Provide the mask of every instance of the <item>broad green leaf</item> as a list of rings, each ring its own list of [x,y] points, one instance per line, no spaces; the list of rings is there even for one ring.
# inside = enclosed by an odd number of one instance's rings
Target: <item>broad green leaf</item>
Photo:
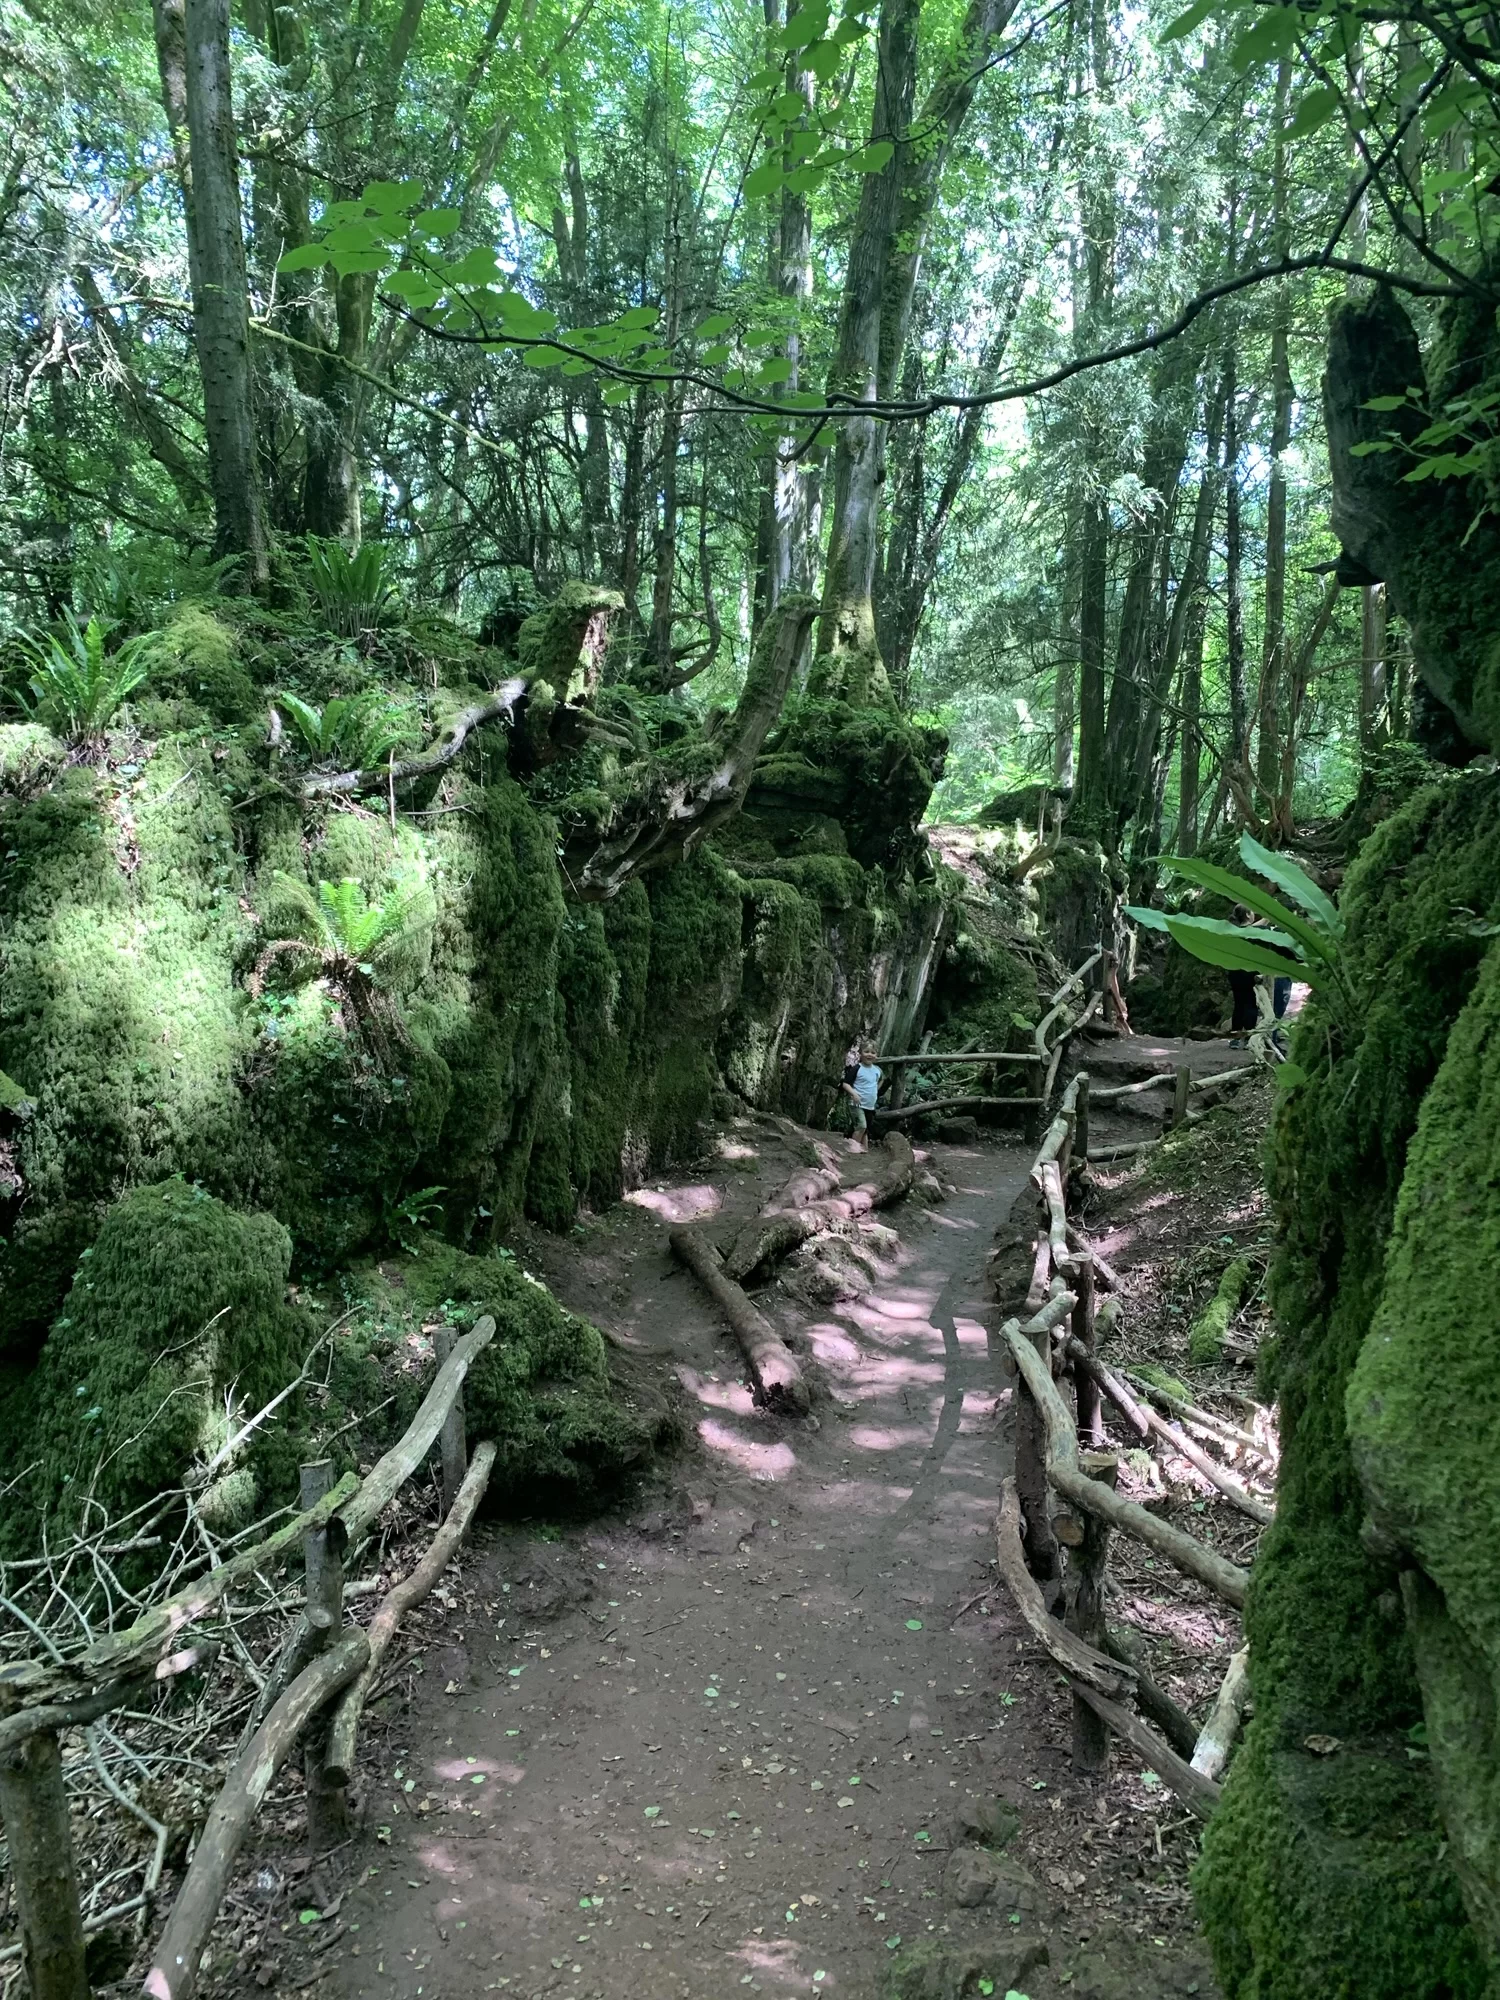
[[[279,272],[290,273],[322,267],[329,261],[329,254],[325,246],[319,243],[309,243],[294,248],[283,255],[278,262],[277,268]]]
[[[1289,1061],[1277,1065],[1274,1074],[1275,1083],[1278,1088],[1290,1091],[1307,1081],[1307,1072],[1300,1066]]]
[[[625,383],[614,383],[603,391],[603,400],[606,405],[617,405],[628,400],[635,392],[632,384]]]
[[[855,42],[864,39],[869,32],[868,26],[854,16],[845,16],[832,30],[828,39],[842,48],[846,48]]]
[[[807,49],[803,58],[806,66],[821,82],[828,83],[835,77],[843,62],[843,50],[832,41],[822,41]]]
[[[378,181],[368,184],[363,191],[362,199],[366,207],[385,215],[395,214],[415,204],[422,196],[422,184],[414,179],[402,182]]]
[[[1330,961],[1334,954],[1332,940],[1287,909],[1283,903],[1253,882],[1195,857],[1168,857],[1165,863],[1187,880],[1245,906],[1258,915],[1286,928],[1303,950]]]
[[[1360,443],[1349,447],[1350,456],[1361,457],[1388,453],[1398,448],[1394,442],[1375,440]]]
[[[794,15],[783,33],[782,40],[789,50],[804,49],[821,40],[828,30],[828,10],[826,6],[807,6]]]
[[[731,330],[734,322],[730,314],[716,313],[708,316],[697,328],[698,338],[711,340]]]
[[[700,364],[706,367],[712,367],[720,365],[729,358],[731,350],[727,344],[719,343],[704,350],[699,357]]]
[[[643,306],[630,309],[619,317],[616,324],[621,330],[631,331],[652,328],[657,324],[660,315],[658,309],[650,306]]]
[[[1166,934],[1168,930],[1167,913],[1144,906],[1124,905],[1124,914],[1143,927]]]
[[[1291,858],[1267,849],[1247,832],[1242,834],[1239,844],[1240,856],[1245,865],[1271,882],[1300,907],[1308,911],[1333,939],[1341,938],[1344,930],[1342,915],[1327,893]]]
[[[563,352],[551,347],[538,347],[527,351],[523,356],[523,365],[535,369],[549,369],[563,364],[568,358]]]
[[[368,250],[376,246],[378,239],[375,231],[367,220],[343,222],[328,231],[324,239],[324,245],[331,252]]]
[[[1433,478],[1443,479],[1458,476],[1466,476],[1477,469],[1474,462],[1456,454],[1444,453],[1425,458],[1402,475],[1404,483],[1413,483]]]
[[[331,262],[339,276],[383,271],[390,260],[386,253],[377,249],[359,251],[339,251],[332,254]]]
[[[1293,970],[1282,953],[1293,949],[1291,939],[1282,933],[1249,930],[1208,919],[1173,915],[1167,919],[1168,932],[1176,943],[1204,962],[1228,969],[1261,972],[1277,977],[1288,976]],[[1302,976],[1311,984],[1321,985],[1328,976],[1323,968],[1301,965]],[[1271,948],[1279,940],[1283,952]]]
[[[1308,91],[1302,98],[1292,119],[1286,129],[1288,139],[1300,139],[1311,135],[1327,124],[1338,111],[1340,100],[1337,90],[1321,86]]]
[[[493,249],[475,247],[443,267],[443,275],[450,283],[466,286],[482,285],[496,278],[498,270],[497,258]]]
[[[390,275],[385,282],[385,290],[414,304],[433,304],[442,294],[441,287],[425,273],[409,270],[398,270]]]
[[[760,386],[771,386],[787,380],[792,372],[792,362],[780,357],[776,357],[767,361],[757,372],[755,379]]]
[[[746,331],[742,337],[742,345],[750,350],[777,345],[785,336],[780,329],[763,327],[752,327]]]
[[[1403,395],[1387,395],[1367,399],[1362,407],[1375,412],[1390,412],[1407,407],[1407,398]]]
[[[1230,60],[1233,67],[1242,73],[1289,53],[1294,46],[1305,19],[1300,9],[1295,7],[1268,8],[1239,38],[1231,51]]]
[[[782,82],[784,72],[780,66],[769,66],[753,74],[746,87],[752,92],[759,92],[771,89]]]
[[[1171,21],[1162,31],[1158,39],[1163,44],[1182,38],[1193,31],[1212,15],[1221,4],[1221,0],[1193,0],[1193,4]]]
[[[874,141],[860,149],[849,157],[848,164],[861,173],[880,173],[889,161],[895,149],[891,141]]]
[[[576,376],[595,372],[595,363],[575,356],[564,363],[562,373],[568,376]]]
[[[780,188],[784,179],[784,170],[780,161],[775,159],[768,159],[747,174],[744,185],[745,195],[751,199],[762,199]]]
[[[771,115],[789,120],[795,118],[806,109],[805,101],[799,92],[790,90],[785,92],[775,100],[770,108]]]
[[[412,226],[415,233],[442,238],[455,234],[461,224],[461,211],[453,208],[437,208],[420,213],[415,219]]]

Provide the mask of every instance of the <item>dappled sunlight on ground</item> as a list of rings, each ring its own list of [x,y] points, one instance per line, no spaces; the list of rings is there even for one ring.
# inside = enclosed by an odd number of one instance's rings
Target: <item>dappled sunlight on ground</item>
[[[676,1372],[685,1389],[701,1404],[739,1416],[750,1418],[755,1414],[755,1407],[749,1387],[743,1381],[721,1382],[716,1377],[703,1375],[685,1366],[680,1366]]]
[[[670,1224],[692,1221],[718,1214],[723,1199],[718,1190],[708,1184],[691,1184],[671,1189],[660,1187],[637,1189],[624,1194],[624,1202],[649,1211]]]
[[[769,1482],[787,1479],[796,1466],[796,1455],[790,1445],[784,1442],[770,1443],[752,1439],[714,1419],[706,1419],[698,1425],[698,1435],[707,1449],[725,1459],[737,1469],[755,1480]]]

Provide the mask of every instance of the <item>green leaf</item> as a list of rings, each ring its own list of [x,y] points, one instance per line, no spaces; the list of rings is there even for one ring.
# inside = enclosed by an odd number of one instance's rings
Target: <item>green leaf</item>
[[[376,248],[365,251],[351,251],[335,252],[331,259],[335,271],[341,277],[354,274],[365,274],[379,272],[387,266],[389,259],[386,253]]]
[[[823,83],[831,82],[843,63],[843,51],[837,44],[826,40],[813,45],[804,52],[803,60],[807,68]]]
[[[1406,395],[1386,395],[1367,399],[1362,407],[1372,411],[1389,412],[1404,408],[1407,404]]]
[[[781,357],[774,357],[766,362],[758,371],[754,379],[759,386],[771,386],[787,380],[793,371],[791,361]]]
[[[1413,483],[1433,478],[1446,478],[1466,475],[1476,469],[1474,463],[1454,454],[1446,453],[1423,459],[1401,476],[1404,482]]]
[[[1293,901],[1312,915],[1332,938],[1341,938],[1344,930],[1343,919],[1337,907],[1322,888],[1291,858],[1266,849],[1248,833],[1243,833],[1238,847],[1244,864],[1271,882]]]
[[[866,173],[880,173],[893,155],[894,147],[890,141],[874,141],[849,156],[847,164],[858,171]]]
[[[1193,4],[1171,21],[1158,37],[1159,43],[1168,43],[1185,37],[1211,16],[1221,4],[1221,0],[1193,0]]]
[[[761,199],[771,194],[781,187],[784,179],[784,168],[778,159],[768,159],[745,176],[744,191],[749,199]]]
[[[383,215],[397,214],[419,201],[423,191],[421,182],[409,180],[404,182],[378,181],[368,184],[363,191],[362,198],[365,206]]]
[[[603,391],[603,400],[606,405],[617,405],[628,400],[634,393],[633,385],[622,383],[615,383]]]
[[[1300,1066],[1289,1061],[1277,1065],[1274,1074],[1276,1088],[1288,1091],[1294,1089],[1307,1081],[1307,1072]]]
[[[309,243],[294,248],[283,255],[278,262],[277,271],[289,273],[322,267],[330,260],[326,246],[320,243]]]
[[[1393,441],[1366,441],[1349,447],[1351,456],[1362,457],[1388,453],[1398,448]]]
[[[828,30],[828,7],[815,5],[803,8],[790,20],[780,39],[789,50],[806,48],[821,40]]]
[[[482,285],[496,279],[499,263],[493,249],[476,247],[443,267],[443,275],[448,282],[465,287]]]
[[[1283,933],[1255,931],[1209,919],[1174,915],[1168,917],[1167,928],[1173,940],[1203,962],[1230,970],[1247,970],[1285,977],[1291,970],[1283,953],[1292,949],[1292,940]],[[1321,968],[1303,966],[1303,975],[1312,985],[1322,984],[1325,976]],[[1279,942],[1281,951],[1271,948]]]
[[[615,321],[618,328],[629,331],[646,329],[655,327],[659,319],[659,309],[648,306],[642,306],[628,310]]]
[[[905,1621],[906,1627],[909,1631],[919,1631],[923,1629],[923,1623],[920,1619],[910,1618]]]
[[[1290,53],[1306,18],[1298,7],[1277,7],[1268,9],[1238,39],[1230,54],[1231,65],[1241,73]]]
[[[523,365],[529,368],[541,370],[556,367],[566,362],[569,357],[563,352],[554,348],[544,346],[528,350],[523,356]]]
[[[735,321],[729,314],[715,313],[708,316],[697,328],[697,334],[700,339],[712,340],[731,330]]]
[[[1144,906],[1124,905],[1124,914],[1143,927],[1158,931],[1164,934],[1168,931],[1167,913]]]
[[[720,343],[705,349],[699,357],[700,365],[707,367],[714,367],[720,365],[729,358],[731,350],[727,344]]]
[[[1254,882],[1195,857],[1185,858],[1168,857],[1166,863],[1187,880],[1245,906],[1256,914],[1284,927],[1301,950],[1298,955],[1304,957],[1309,953],[1331,963],[1335,955],[1333,935],[1315,928],[1287,909],[1284,904]]]
[[[384,290],[417,305],[425,305],[433,303],[442,296],[442,289],[425,273],[409,270],[398,270],[390,275],[385,282]]]
[[[437,208],[419,213],[412,224],[414,233],[444,238],[456,233],[461,224],[461,211],[453,208]]]
[[[782,82],[784,73],[780,66],[769,66],[752,75],[747,86],[750,91],[756,93],[774,88]]]
[[[1298,139],[1309,136],[1326,125],[1338,110],[1340,101],[1338,92],[1330,87],[1318,87],[1307,92],[1302,98],[1292,119],[1286,129],[1288,139]]]

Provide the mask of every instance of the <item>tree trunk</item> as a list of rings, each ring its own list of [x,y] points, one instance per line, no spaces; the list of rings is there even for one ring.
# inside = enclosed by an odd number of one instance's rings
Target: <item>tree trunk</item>
[[[245,583],[258,594],[269,583],[269,557],[256,438],[254,399],[249,350],[249,302],[240,207],[229,53],[229,0],[184,0],[185,98],[190,150],[191,184],[185,189],[190,280],[216,524],[216,554],[242,557]],[[175,78],[162,68],[163,100],[172,119]],[[164,37],[158,32],[159,57]]]
[[[1384,584],[1365,585],[1361,591],[1361,660],[1359,716],[1361,753],[1367,757],[1380,747],[1389,735],[1388,701],[1386,592]]]
[[[1226,594],[1226,642],[1230,712],[1230,734],[1225,766],[1232,772],[1243,773],[1247,762],[1249,727],[1242,560],[1243,551],[1241,505],[1238,465],[1240,441],[1235,355],[1231,346],[1225,362],[1226,398],[1225,443],[1226,516],[1225,590]]]
[[[1294,400],[1289,353],[1290,298],[1284,281],[1276,291],[1271,343],[1271,382],[1273,410],[1265,554],[1263,647],[1258,711],[1257,778],[1260,791],[1269,808],[1278,794],[1280,713],[1287,667],[1285,620],[1287,537],[1287,487],[1285,459],[1290,442]],[[1290,248],[1286,216],[1285,125],[1291,65],[1283,59],[1278,69],[1274,114],[1273,173],[1273,255],[1284,258]]]

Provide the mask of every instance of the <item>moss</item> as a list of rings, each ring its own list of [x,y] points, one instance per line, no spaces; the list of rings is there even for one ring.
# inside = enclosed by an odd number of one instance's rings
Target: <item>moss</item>
[[[1423,1102],[1396,1209],[1380,1301],[1348,1386],[1346,1409],[1355,1458],[1376,1525],[1421,1564],[1405,1581],[1433,1760],[1470,1906],[1500,1964],[1500,1707],[1500,1470],[1494,1448],[1500,1429],[1500,1311],[1495,1286],[1500,1247],[1500,956],[1492,946],[1473,994],[1454,1027],[1438,1076]]]
[[[37,723],[0,724],[0,786],[21,790],[47,771],[61,764],[66,756],[65,746],[51,731]]]
[[[261,705],[256,687],[241,660],[237,635],[202,605],[188,601],[175,606],[167,623],[150,637],[145,653],[151,664],[150,684],[153,693],[176,688],[218,723],[248,722]]]
[[[496,1337],[472,1366],[464,1390],[469,1437],[494,1439],[500,1447],[485,1504],[490,1510],[539,1515],[594,1511],[611,1501],[648,1466],[659,1443],[665,1442],[662,1410],[644,1407],[610,1381],[603,1338],[591,1323],[566,1311],[546,1287],[525,1273],[510,1254],[479,1257],[430,1240],[420,1256],[362,1274],[366,1297],[378,1296],[394,1273],[400,1280],[399,1298],[406,1313],[425,1320],[438,1313],[464,1327],[485,1312],[496,1318]]]
[[[1283,1098],[1272,1135],[1270,1185],[1280,1235],[1269,1286],[1278,1330],[1263,1360],[1264,1388],[1281,1400],[1282,1446],[1276,1519],[1258,1552],[1247,1618],[1257,1728],[1276,1742],[1324,1732],[1348,1742],[1377,1741],[1418,1722],[1420,1707],[1411,1645],[1396,1611],[1395,1543],[1360,1539],[1366,1507],[1346,1424],[1346,1395],[1382,1297],[1391,1225],[1421,1102],[1438,1074],[1454,1023],[1468,1004],[1487,939],[1474,924],[1500,915],[1500,778],[1470,773],[1419,793],[1376,829],[1344,882],[1345,970],[1359,1002],[1347,1023],[1335,1024],[1315,1000],[1293,1031],[1292,1054],[1310,1080]],[[1236,1965],[1245,1940],[1269,1933],[1253,1913],[1274,1895],[1267,1845],[1281,1817],[1266,1762],[1241,1758],[1232,1769],[1226,1807],[1208,1834],[1216,1890],[1204,1910],[1221,1964]],[[1232,1995],[1272,1992],[1270,1963],[1256,1956],[1254,1974],[1235,1972]],[[1363,1976],[1353,1959],[1350,1991],[1394,1994],[1377,1959]]]
[[[909,862],[915,850],[916,832],[941,769],[947,746],[946,734],[905,721],[887,706],[853,706],[849,700],[817,697],[810,693],[793,704],[757,764],[748,804],[754,813],[811,813],[834,817],[841,823],[850,853],[867,866]]]
[[[623,608],[624,600],[618,591],[581,582],[568,582],[548,605],[525,620],[519,628],[517,651],[522,671],[547,687],[557,701],[574,700],[591,693],[597,687],[609,615]]]
[[[133,1189],[109,1210],[47,1338],[24,1399],[24,1424],[12,1433],[11,1449],[41,1460],[35,1491],[47,1513],[68,1516],[85,1490],[115,1514],[179,1483],[193,1462],[208,1459],[226,1440],[229,1408],[243,1418],[258,1411],[296,1373],[302,1337],[297,1317],[283,1300],[292,1251],[289,1235],[271,1216],[239,1212],[179,1178]],[[269,1432],[258,1458],[280,1462]]]
[[[1191,1392],[1183,1383],[1157,1364],[1150,1362],[1137,1361],[1132,1363],[1133,1371],[1146,1381],[1185,1402],[1193,1401]]]
[[[1203,1312],[1194,1320],[1189,1333],[1189,1359],[1196,1365],[1206,1365],[1220,1360],[1230,1320],[1238,1309],[1250,1277],[1250,1263],[1243,1258],[1233,1260],[1224,1271],[1213,1297]]]
[[[27,1195],[22,1215],[0,1259],[0,1346],[34,1341],[49,1318],[104,1208],[128,1186],[177,1171],[231,1194],[249,1167],[249,1134],[236,1078],[249,1037],[231,966],[247,925],[240,906],[243,877],[230,816],[204,747],[189,740],[163,743],[134,780],[75,767],[38,797],[0,799],[0,923],[7,941],[0,995],[0,1065],[21,1080],[38,1107],[17,1145]]]
[[[1481,2000],[1490,1990],[1475,1938],[1467,1928],[1453,1870],[1445,1859],[1425,1766],[1409,1759],[1402,1739],[1317,1756],[1280,1732],[1275,1716],[1258,1714],[1234,1763],[1225,1796],[1207,1829],[1193,1885],[1225,1993],[1233,2000],[1452,2000]]]

